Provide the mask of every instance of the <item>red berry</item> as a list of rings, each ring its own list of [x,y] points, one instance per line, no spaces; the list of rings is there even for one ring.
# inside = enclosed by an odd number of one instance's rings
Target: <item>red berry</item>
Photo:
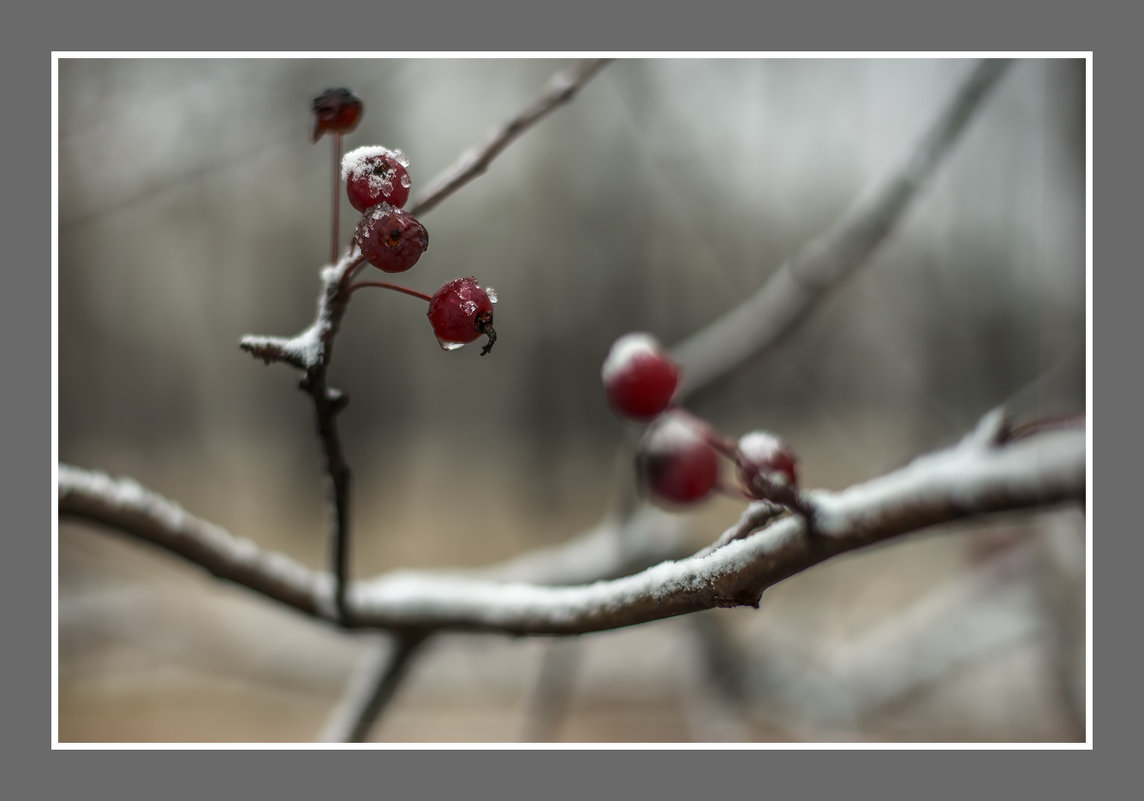
[[[355,234],[355,240],[369,263],[385,272],[393,273],[406,271],[414,265],[428,246],[428,236],[426,230],[417,219],[407,212],[383,203],[367,211],[358,224]]]
[[[476,339],[483,334],[488,335],[488,340],[480,355],[488,354],[496,340],[496,333],[493,327],[493,305],[496,301],[496,291],[482,289],[474,277],[453,279],[443,285],[431,298],[427,315],[440,344],[443,349],[452,350]]]
[[[693,503],[703,499],[713,492],[718,484],[719,468],[718,455],[709,443],[705,424],[685,412],[670,411],[653,420],[642,439],[636,457],[637,473],[642,484],[655,499],[678,505]]]
[[[327,89],[313,100],[312,107],[314,118],[312,133],[312,142],[316,142],[326,131],[345,133],[352,131],[360,120],[363,108],[363,103],[346,88]]]
[[[797,485],[796,458],[792,450],[776,436],[764,431],[755,431],[742,436],[738,442],[739,460],[739,475],[749,490],[755,476],[761,476],[773,482],[793,487]]]
[[[408,160],[400,150],[391,151],[383,147],[372,146],[355,149],[342,158],[341,178],[346,181],[347,193],[351,205],[361,213],[383,202],[399,208],[405,205],[408,198],[411,181],[407,171]]]
[[[679,369],[664,352],[657,340],[645,333],[629,333],[616,340],[604,361],[601,372],[606,394],[610,403],[619,414],[638,420],[647,420],[665,410],[670,404],[679,380]]]

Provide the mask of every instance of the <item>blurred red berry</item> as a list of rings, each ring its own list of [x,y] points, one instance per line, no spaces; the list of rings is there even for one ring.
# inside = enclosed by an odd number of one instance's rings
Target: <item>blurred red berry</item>
[[[365,259],[372,265],[385,272],[393,273],[406,271],[414,265],[428,246],[428,233],[418,220],[406,211],[383,203],[367,211],[358,224],[355,233],[355,239]]]
[[[747,489],[751,488],[754,477],[760,475],[771,481],[793,487],[797,485],[796,458],[792,450],[776,436],[764,431],[753,431],[740,438],[737,445],[739,453],[739,474]]]
[[[718,486],[719,468],[718,455],[709,442],[705,424],[685,412],[669,411],[659,416],[650,424],[641,441],[636,457],[637,473],[641,483],[654,499],[673,505],[683,505],[700,501],[712,493]]]
[[[496,301],[496,291],[483,289],[473,277],[453,279],[445,284],[432,296],[427,313],[428,318],[442,348],[451,350],[473,341],[483,334],[488,336],[488,340],[480,355],[488,354],[496,340],[496,333],[493,327],[493,305]]]
[[[618,413],[636,420],[647,420],[665,410],[670,404],[679,380],[679,369],[663,350],[658,341],[647,333],[629,333],[616,340],[604,361],[601,373],[606,394],[610,403]]]
[[[360,120],[363,109],[363,103],[347,89],[343,88],[327,89],[312,101],[312,110],[314,117],[312,132],[312,142],[317,142],[326,131],[346,133],[355,129]]]
[[[376,145],[356,149],[347,154],[342,160],[341,177],[346,181],[347,195],[352,206],[361,213],[383,202],[398,208],[403,207],[408,198],[411,180],[406,169],[409,161],[400,150],[392,151]]]

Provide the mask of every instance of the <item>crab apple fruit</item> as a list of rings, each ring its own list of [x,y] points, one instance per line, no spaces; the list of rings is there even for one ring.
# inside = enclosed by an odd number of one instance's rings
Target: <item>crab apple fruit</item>
[[[366,260],[372,265],[385,272],[392,273],[403,272],[411,268],[419,259],[428,246],[428,232],[414,216],[403,210],[384,203],[367,211],[359,222],[355,232],[355,240]]]
[[[601,374],[607,398],[616,412],[636,420],[648,420],[663,412],[670,404],[679,382],[679,368],[666,354],[657,340],[647,333],[637,332],[622,336],[613,344],[602,365]]]
[[[411,181],[406,168],[409,162],[400,150],[391,150],[378,146],[368,146],[355,149],[342,158],[341,177],[346,183],[347,196],[352,206],[361,212],[383,203],[400,208],[407,202]]]
[[[495,290],[483,289],[474,277],[463,277],[447,282],[431,297],[427,315],[442,349],[453,350],[473,341],[483,334],[489,338],[481,352],[481,356],[487,354],[492,348],[496,340],[496,333],[493,327],[493,305],[497,300]]]
[[[686,505],[702,500],[717,489],[719,476],[718,455],[711,445],[705,423],[682,411],[668,411],[655,419],[649,426],[640,443],[636,459],[637,474],[641,483],[654,499],[673,505]]]
[[[796,458],[793,452],[781,439],[765,431],[755,431],[742,436],[737,442],[740,477],[749,490],[755,476],[761,476],[773,482],[787,485],[793,487],[797,485]]]
[[[347,133],[355,128],[360,120],[363,109],[363,103],[347,89],[343,88],[327,89],[312,101],[312,110],[314,117],[312,133],[312,142],[317,142],[325,132]]]

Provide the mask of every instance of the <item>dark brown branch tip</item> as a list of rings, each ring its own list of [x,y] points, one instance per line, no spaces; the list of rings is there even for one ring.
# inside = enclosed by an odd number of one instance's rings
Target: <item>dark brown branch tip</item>
[[[492,323],[493,317],[492,312],[485,312],[477,317],[475,323],[476,329],[482,334],[487,336],[488,340],[481,351],[481,356],[488,354],[492,349],[497,339],[497,335]]]
[[[328,387],[326,396],[330,405],[331,411],[336,413],[341,411],[347,407],[349,402],[349,397],[343,391]]]

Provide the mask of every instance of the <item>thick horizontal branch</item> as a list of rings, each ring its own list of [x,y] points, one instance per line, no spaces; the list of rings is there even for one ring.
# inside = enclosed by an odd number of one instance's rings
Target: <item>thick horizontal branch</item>
[[[998,443],[999,421],[990,415],[978,430],[954,447],[926,456],[902,469],[838,493],[810,492],[817,511],[815,536],[808,535],[800,518],[788,517],[751,536],[733,541],[710,554],[660,564],[632,576],[585,585],[553,587],[405,571],[349,584],[347,598],[354,626],[395,630],[479,630],[518,634],[572,634],[618,628],[715,607],[756,604],[765,588],[836,555],[934,525],[1001,512],[1083,501],[1085,488],[1085,445],[1083,429],[1053,430],[1007,443]],[[244,586],[305,613],[333,621],[333,580],[278,554],[270,553],[188,514],[173,503],[141,488],[137,483],[62,465],[59,470],[59,514],[107,525],[195,562],[217,576]]]

